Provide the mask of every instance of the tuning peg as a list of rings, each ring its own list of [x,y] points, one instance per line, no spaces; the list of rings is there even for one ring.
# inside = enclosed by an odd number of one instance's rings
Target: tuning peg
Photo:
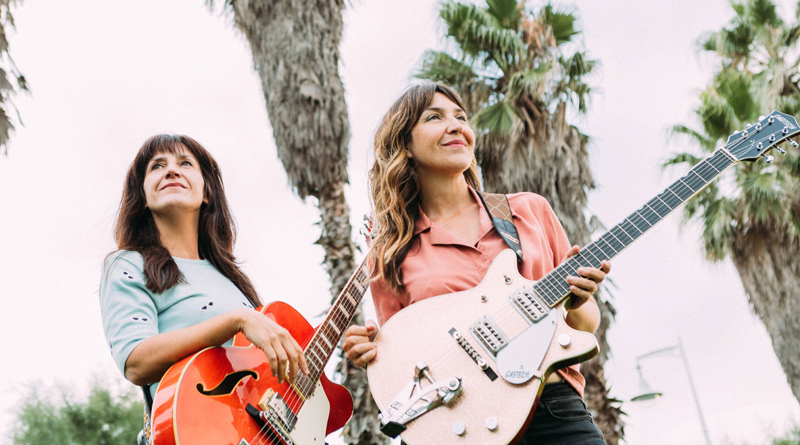
[[[770,116],[768,120],[768,124],[770,124],[774,123],[774,117]]]
[[[789,139],[789,141],[793,148],[794,147],[798,147],[799,144],[793,140],[791,139]]]
[[[765,116],[761,115],[758,118],[759,121],[761,121],[765,119]]]
[[[766,156],[765,157],[765,162],[768,164],[770,164],[774,162],[774,157],[770,155]]]
[[[753,125],[751,123],[746,123],[745,128],[749,128]]]
[[[781,154],[785,154],[785,150],[779,147],[776,147],[776,150]]]

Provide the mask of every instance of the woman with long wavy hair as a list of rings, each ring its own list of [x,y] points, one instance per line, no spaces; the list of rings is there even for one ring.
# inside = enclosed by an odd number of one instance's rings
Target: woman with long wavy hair
[[[105,333],[113,358],[126,379],[146,389],[145,396],[153,397],[160,379],[174,363],[207,347],[228,344],[240,331],[257,347],[264,351],[273,374],[281,383],[286,374],[292,382],[300,371],[308,372],[302,349],[287,330],[253,308],[262,304],[250,280],[239,268],[234,257],[235,227],[228,205],[218,164],[204,147],[190,137],[164,134],[151,137],[141,147],[127,172],[115,230],[118,250],[107,256],[100,286],[100,304]]]
[[[402,309],[429,297],[471,289],[480,283],[495,256],[507,247],[478,196],[479,182],[474,149],[475,135],[468,122],[464,104],[455,90],[438,82],[410,86],[393,104],[378,127],[374,142],[374,164],[370,172],[370,183],[375,217],[371,248],[373,275],[370,287],[380,325]],[[594,425],[582,399],[585,382],[576,365],[558,370],[548,378],[530,426],[521,439],[521,444],[603,444],[602,435]],[[559,265],[562,260],[578,253],[578,246],[571,247],[560,223],[544,198],[531,192],[507,195],[514,224],[518,230],[523,256],[517,265],[520,274],[530,280],[538,280]],[[578,268],[579,276],[566,277],[573,299],[565,320],[572,328],[594,333],[600,321],[599,309],[592,295],[611,267],[604,261],[601,268]],[[352,326],[346,333],[345,352],[356,365],[364,367],[379,354],[377,345],[371,340],[378,326],[370,320],[366,326]],[[424,332],[425,326],[413,326],[417,332]]]

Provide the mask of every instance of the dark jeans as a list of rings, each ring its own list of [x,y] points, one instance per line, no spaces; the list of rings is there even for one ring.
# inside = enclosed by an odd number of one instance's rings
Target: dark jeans
[[[594,424],[584,402],[574,388],[566,382],[547,384],[544,389],[540,401],[530,425],[518,445],[606,445],[601,433]]]

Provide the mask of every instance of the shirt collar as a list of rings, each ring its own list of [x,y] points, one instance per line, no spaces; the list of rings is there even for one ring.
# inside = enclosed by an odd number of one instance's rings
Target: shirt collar
[[[419,214],[415,222],[414,233],[414,237],[425,231],[431,231],[431,244],[464,244],[459,239],[455,237],[447,231],[437,227],[433,229],[431,221],[420,206],[419,209]],[[494,228],[492,221],[476,190],[471,187],[468,187],[474,199],[480,207],[480,230],[478,239],[481,239]],[[512,217],[517,215],[512,209]]]

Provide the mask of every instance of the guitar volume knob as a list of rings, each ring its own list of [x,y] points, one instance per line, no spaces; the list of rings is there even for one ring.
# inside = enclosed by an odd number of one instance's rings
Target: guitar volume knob
[[[487,417],[485,421],[485,425],[487,429],[491,431],[495,431],[496,430],[498,426],[498,422],[496,418],[494,417]]]
[[[460,436],[464,435],[466,428],[463,422],[458,421],[453,423],[452,428],[453,433],[454,433],[459,436]]]

